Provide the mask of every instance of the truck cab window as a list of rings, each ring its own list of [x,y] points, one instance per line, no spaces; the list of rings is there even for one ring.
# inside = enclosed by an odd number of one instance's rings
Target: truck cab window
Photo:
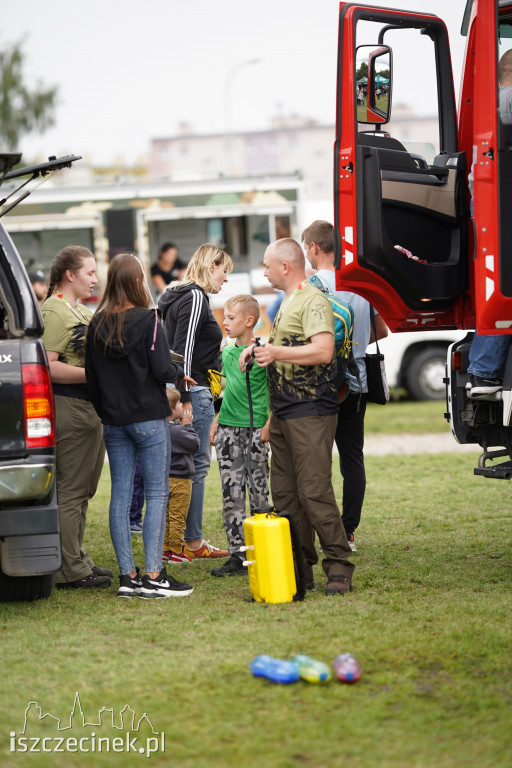
[[[439,127],[435,49],[433,41],[419,29],[392,29],[389,25],[360,21],[357,26],[357,46],[380,41],[379,35],[382,31],[382,42],[391,48],[393,60],[392,89],[392,102],[390,120],[382,129],[404,146],[407,151],[423,158],[428,164],[432,164],[436,155],[440,153]],[[359,130],[368,130],[371,126],[359,124]]]

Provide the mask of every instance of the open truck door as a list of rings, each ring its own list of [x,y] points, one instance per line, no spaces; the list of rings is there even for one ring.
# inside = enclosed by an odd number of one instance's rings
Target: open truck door
[[[377,308],[393,331],[444,328],[477,328],[480,333],[512,334],[512,114],[499,114],[499,59],[512,45],[512,0],[468,0],[463,25],[467,41],[459,104],[458,131],[447,29],[442,20],[433,15],[344,3],[340,3],[336,134],[334,174],[338,287],[364,294]],[[425,136],[419,136],[411,114],[403,116],[411,102],[418,109],[417,94],[426,95],[419,108],[431,118],[431,124],[423,118]],[[474,222],[469,215],[470,192],[468,177],[473,180]],[[409,258],[394,246],[400,245],[415,258]],[[383,72],[383,61],[388,62],[388,72]]]
[[[337,287],[358,292],[374,304],[393,331],[450,328],[476,329],[482,334],[512,334],[512,107],[506,107],[500,85],[512,86],[498,70],[503,53],[512,49],[512,0],[468,0],[461,30],[467,39],[457,125],[447,30],[442,20],[433,15],[344,3],[340,3],[335,168],[335,210]],[[447,417],[453,434],[459,442],[480,444],[483,449],[475,474],[512,479],[512,346],[504,366],[502,387],[491,394],[473,393],[468,370],[472,332],[449,350],[446,375]],[[429,137],[417,136],[412,119],[403,120],[401,103],[418,105],[418,91],[429,100],[427,112],[433,122],[421,121]],[[475,202],[473,218],[469,211],[471,199]],[[489,467],[498,457],[507,460]]]
[[[340,3],[336,135],[334,172],[337,287],[362,294],[377,308],[392,331],[463,327],[473,311],[464,298],[469,284],[467,252],[468,206],[466,191],[466,155],[458,146],[456,113],[448,37],[444,22],[433,15],[376,8],[355,3]],[[430,94],[428,136],[416,135],[406,102],[409,95],[421,93]],[[396,249],[397,244],[414,257]]]

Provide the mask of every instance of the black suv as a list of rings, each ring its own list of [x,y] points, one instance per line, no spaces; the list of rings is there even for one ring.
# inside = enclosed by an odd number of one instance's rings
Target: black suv
[[[0,222],[0,600],[17,600],[26,601],[48,596],[52,590],[53,574],[61,565],[59,525],[55,475],[56,461],[53,393],[47,357],[42,341],[43,323],[40,311],[23,263],[10,237]],[[0,155],[0,183],[27,176],[22,186],[34,179],[47,176],[60,168],[69,166],[78,157],[51,158],[48,163],[15,170],[10,170],[20,159],[21,155]],[[4,207],[0,216],[28,195],[25,190],[13,203],[6,204],[16,191],[0,202]]]

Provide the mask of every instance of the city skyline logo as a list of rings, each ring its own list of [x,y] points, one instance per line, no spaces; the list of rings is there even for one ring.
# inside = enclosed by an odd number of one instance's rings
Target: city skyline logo
[[[35,700],[30,701],[25,709],[22,729],[18,732],[10,731],[10,752],[133,752],[149,756],[159,751],[165,752],[165,732],[156,730],[146,712],[138,717],[136,711],[128,704],[118,711],[111,707],[102,707],[98,709],[97,717],[87,718],[81,704],[79,692],[76,690],[69,717],[58,717],[43,709]],[[38,729],[41,724],[45,726],[53,726],[53,730],[62,735],[37,737],[31,735],[36,725]],[[103,736],[107,729],[114,729],[115,736]],[[83,733],[82,729],[86,729],[86,734],[79,737],[70,734]],[[97,735],[96,730],[102,731]],[[50,731],[45,729],[46,735]]]
[[[26,733],[27,723],[33,720],[29,713],[39,710],[39,714],[34,722],[42,721],[46,719],[56,722],[58,731],[68,730],[78,725],[81,727],[92,727],[99,728],[105,726],[109,726],[121,730],[139,731],[141,724],[147,723],[154,735],[159,735],[159,732],[155,730],[145,711],[135,725],[135,720],[136,712],[127,703],[120,712],[119,717],[122,725],[115,724],[115,713],[113,708],[102,707],[98,712],[98,722],[86,722],[80,699],[79,692],[75,692],[75,696],[72,708],[69,717],[69,725],[60,725],[64,721],[48,712],[41,714],[43,710],[36,701],[30,701],[26,709],[25,714],[23,728],[19,733],[24,735]],[[110,722],[103,722],[103,713],[110,713],[111,718]],[[130,724],[125,723],[126,716],[126,712],[131,718]],[[73,719],[78,715],[81,722],[74,724]]]

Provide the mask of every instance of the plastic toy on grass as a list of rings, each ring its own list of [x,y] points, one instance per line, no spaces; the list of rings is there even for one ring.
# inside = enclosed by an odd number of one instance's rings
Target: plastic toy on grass
[[[297,668],[301,678],[310,683],[315,683],[324,684],[330,682],[332,675],[329,666],[323,662],[317,660],[305,655],[300,654],[293,657],[291,661]]]
[[[334,668],[337,679],[343,682],[351,684],[357,682],[361,676],[361,671],[357,660],[349,653],[344,653],[335,658],[334,663]]]
[[[299,672],[296,665],[291,662],[262,654],[255,657],[250,663],[251,670],[254,676],[259,677],[264,677],[275,683],[287,684],[297,682],[300,678]]]

